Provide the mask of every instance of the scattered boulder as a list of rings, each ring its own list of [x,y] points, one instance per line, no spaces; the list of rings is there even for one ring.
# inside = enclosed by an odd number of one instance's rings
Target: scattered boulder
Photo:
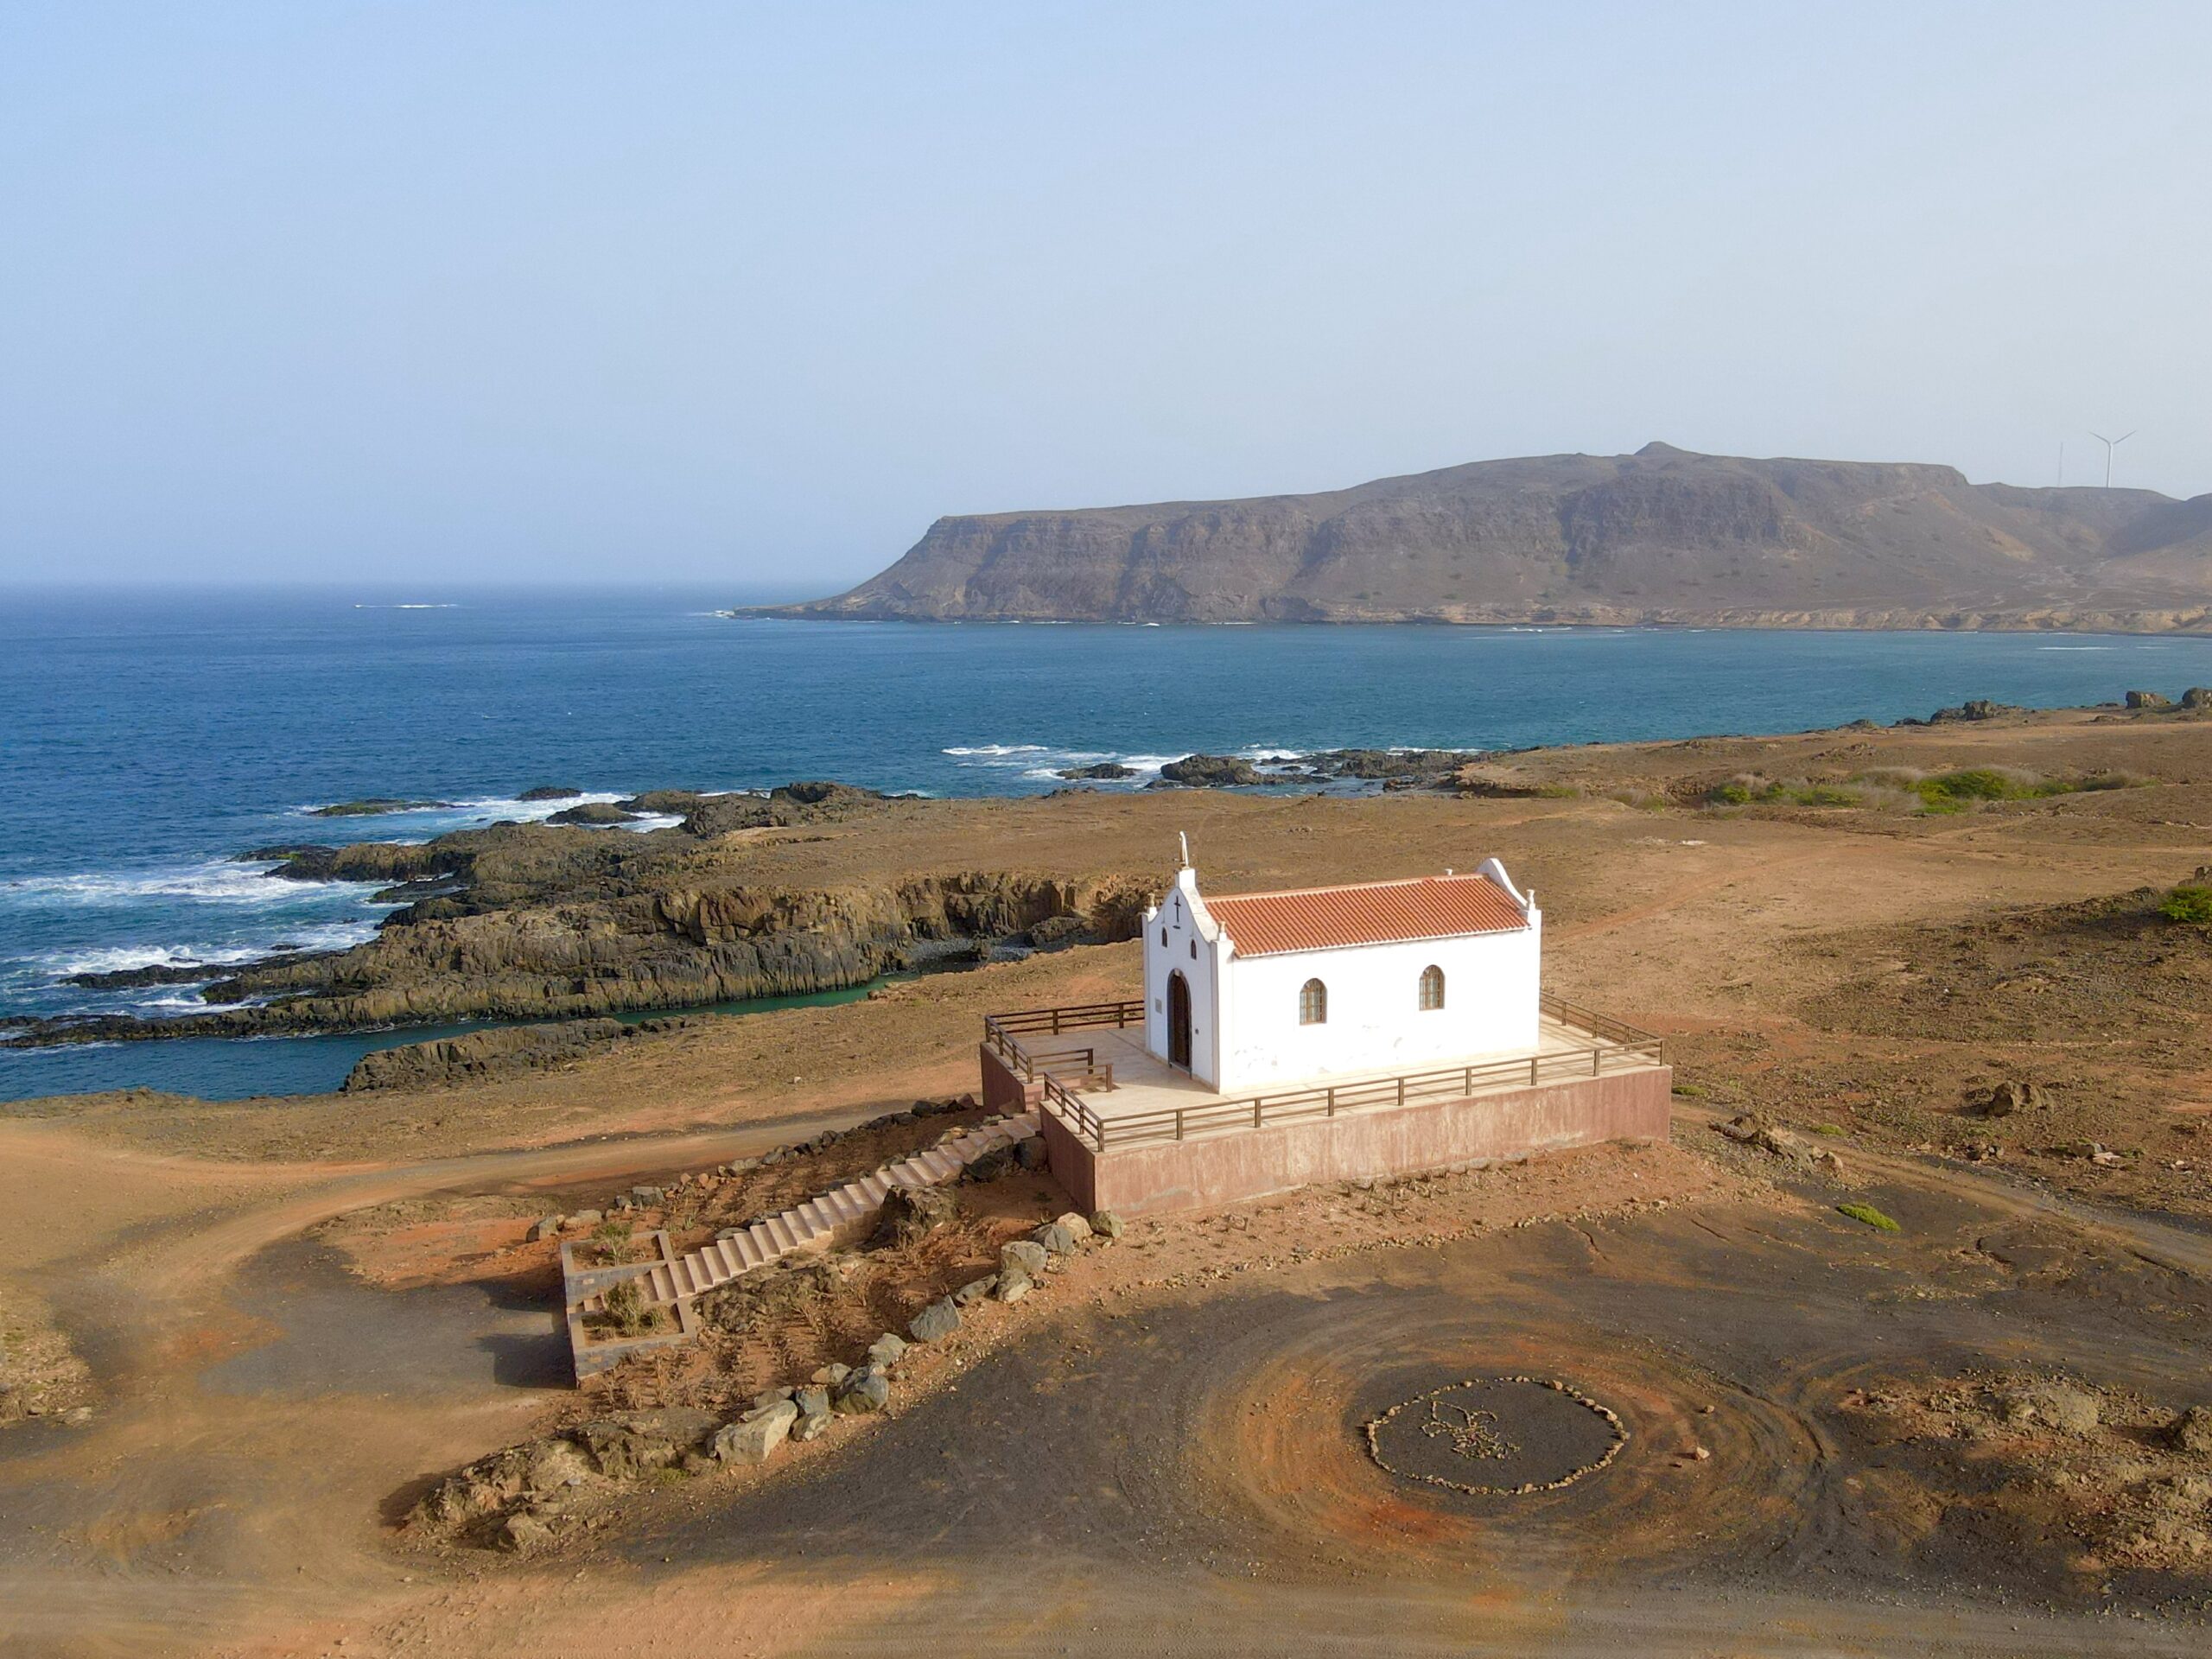
[[[811,1381],[815,1383],[833,1387],[843,1382],[854,1368],[840,1363],[834,1363],[820,1368],[812,1375]]]
[[[1126,1225],[1117,1213],[1110,1211],[1102,1211],[1093,1214],[1090,1220],[1093,1233],[1103,1241],[1110,1243],[1122,1237]]]
[[[2128,709],[2154,711],[2170,709],[2174,706],[2171,699],[2155,691],[2132,690],[2125,692],[2125,705]]]
[[[723,1463],[755,1464],[765,1462],[788,1436],[799,1414],[798,1407],[787,1398],[748,1413],[738,1421],[721,1427],[713,1438],[713,1455]]]
[[[1093,779],[1123,780],[1138,776],[1136,769],[1119,762],[1104,761],[1059,770],[1057,775],[1065,779],[1073,780]]]
[[[1047,1145],[1042,1135],[1033,1135],[1017,1143],[1013,1149],[1015,1162],[1024,1170],[1033,1171],[1045,1168],[1048,1163],[1049,1154]]]
[[[896,1365],[904,1356],[908,1344],[895,1332],[885,1332],[872,1344],[866,1353],[869,1366],[878,1370],[886,1371]]]
[[[1015,1168],[1015,1154],[1012,1148],[999,1146],[986,1152],[969,1162],[959,1179],[968,1183],[981,1184],[1001,1179]]]
[[[2050,1104],[2049,1096],[2040,1085],[2031,1083],[2008,1080],[1999,1083],[1976,1109],[1979,1116],[1993,1118],[2008,1116],[2016,1111],[2044,1109]]]
[[[556,1215],[550,1215],[540,1217],[532,1227],[530,1236],[532,1242],[542,1243],[557,1237],[561,1231],[563,1224],[562,1217]]]
[[[1073,1233],[1056,1221],[1039,1227],[1031,1235],[1032,1239],[1046,1252],[1049,1265],[1056,1264],[1057,1260],[1072,1255],[1077,1249],[1077,1243]]]
[[[1042,1244],[1032,1239],[1017,1241],[1002,1246],[1000,1254],[1001,1274],[1014,1274],[1033,1280],[1046,1273],[1049,1259],[1048,1252]]]
[[[1055,1217],[1054,1224],[1066,1230],[1078,1246],[1090,1238],[1093,1230],[1087,1218],[1077,1212],[1070,1211]]]
[[[639,1207],[657,1207],[665,1203],[665,1190],[658,1185],[639,1185],[629,1189],[627,1196]]]
[[[872,1368],[864,1368],[852,1373],[840,1384],[832,1395],[832,1410],[837,1414],[863,1414],[880,1411],[887,1403],[890,1391],[887,1378]]]
[[[913,1341],[919,1343],[938,1341],[952,1334],[960,1324],[959,1310],[951,1299],[944,1298],[931,1303],[918,1313],[909,1323],[909,1333]]]
[[[2169,1426],[2165,1433],[2166,1442],[2176,1450],[2199,1455],[2212,1454],[2212,1406],[2196,1404],[2188,1408]]]
[[[868,1242],[869,1247],[878,1249],[913,1244],[934,1230],[957,1220],[962,1211],[957,1194],[944,1187],[899,1185],[890,1189],[880,1207],[877,1223]]]
[[[524,790],[515,798],[518,802],[532,803],[553,800],[579,798],[583,792],[581,789],[563,786],[538,785]]]
[[[563,1226],[572,1228],[587,1229],[597,1226],[604,1218],[603,1212],[600,1209],[588,1208],[575,1212],[565,1218]]]
[[[1010,1269],[996,1276],[992,1294],[995,1300],[1008,1304],[1020,1300],[1033,1288],[1033,1281],[1026,1272]]]
[[[965,1308],[988,1297],[996,1287],[999,1275],[993,1274],[965,1283],[953,1292],[950,1300],[957,1307]]]
[[[2180,701],[2180,707],[2194,710],[2212,709],[2212,688],[2203,687],[2191,687],[2184,691]]]

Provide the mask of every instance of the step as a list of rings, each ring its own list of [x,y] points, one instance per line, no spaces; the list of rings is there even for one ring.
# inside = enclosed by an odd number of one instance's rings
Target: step
[[[769,1217],[766,1224],[770,1236],[775,1243],[779,1252],[786,1252],[795,1248],[798,1242],[781,1215]]]
[[[734,1277],[744,1271],[747,1265],[739,1239],[733,1238],[717,1242],[715,1249],[723,1263],[725,1270],[728,1275]]]
[[[645,1277],[651,1293],[660,1300],[674,1300],[674,1287],[669,1268],[665,1263],[655,1264]]]
[[[857,1184],[864,1201],[871,1207],[879,1207],[887,1195],[891,1183],[879,1172],[869,1174]]]
[[[774,1260],[782,1251],[766,1223],[755,1223],[748,1230],[748,1235],[763,1263]]]
[[[824,1234],[833,1230],[834,1224],[819,1198],[810,1198],[798,1206],[796,1214],[818,1234]]]

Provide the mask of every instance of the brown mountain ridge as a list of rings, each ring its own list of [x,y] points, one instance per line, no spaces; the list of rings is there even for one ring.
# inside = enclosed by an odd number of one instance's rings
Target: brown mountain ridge
[[[1705,456],[1655,442],[1629,456],[1572,454],[1484,461],[1314,494],[941,518],[898,563],[842,595],[753,613],[798,617],[1145,622],[1355,621],[1871,627],[2040,628],[2212,632],[2212,493],[2183,501],[2144,490],[1975,485],[1945,465]]]

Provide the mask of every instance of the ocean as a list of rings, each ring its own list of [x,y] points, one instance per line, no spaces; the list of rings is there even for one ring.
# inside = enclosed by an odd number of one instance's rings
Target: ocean
[[[1357,746],[1478,748],[1798,729],[1918,715],[1972,697],[2052,707],[2212,683],[2212,640],[2090,636],[1378,626],[1160,626],[807,623],[723,616],[732,592],[0,592],[0,1016],[81,1012],[161,1013],[203,1007],[193,986],[97,992],[65,984],[67,975],[171,963],[240,961],[283,947],[330,948],[369,937],[382,912],[365,887],[276,882],[235,855],[276,842],[424,838],[458,827],[557,810],[515,798],[533,785],[564,785],[607,800],[652,787],[758,788],[810,777],[945,796],[1026,793],[1064,787],[1058,768],[1115,759],[1152,779],[1163,761],[1196,750],[1255,755]],[[425,1035],[416,1030],[341,1037],[105,1045],[0,1053],[0,1100],[92,1089],[149,1087],[224,1098],[334,1089],[361,1052]],[[377,795],[442,804],[391,817],[321,819],[314,806]]]

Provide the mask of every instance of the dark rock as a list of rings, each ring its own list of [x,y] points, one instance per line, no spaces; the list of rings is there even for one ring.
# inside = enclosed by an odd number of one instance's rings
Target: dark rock
[[[2158,711],[2170,709],[2174,706],[2171,700],[2161,694],[2153,691],[2132,690],[2125,693],[2125,706],[2129,709]]]
[[[925,1343],[941,1340],[957,1330],[960,1322],[959,1310],[950,1299],[941,1299],[928,1305],[914,1315],[909,1325],[909,1334],[914,1342]]]
[[[558,1237],[562,1228],[562,1219],[559,1216],[549,1215],[539,1218],[532,1227],[531,1236],[532,1242],[542,1243]]]
[[[864,1368],[850,1374],[837,1386],[832,1395],[832,1410],[837,1414],[862,1414],[880,1411],[887,1402],[890,1392],[889,1383],[882,1375],[872,1369]]]
[[[1013,1149],[999,1146],[969,1160],[960,1179],[969,1184],[982,1184],[998,1179],[1009,1173],[1015,1165],[1015,1154]]]
[[[588,1019],[550,1024],[501,1027],[373,1052],[358,1060],[340,1088],[346,1094],[374,1090],[424,1088],[547,1068],[569,1063],[624,1035],[626,1027],[613,1019]]]
[[[1163,765],[1160,778],[1166,782],[1188,787],[1225,787],[1257,785],[1266,779],[1251,761],[1241,758],[1195,753]]]
[[[894,1367],[904,1356],[907,1344],[895,1332],[885,1332],[868,1348],[867,1357],[869,1367],[885,1372]]]
[[[1127,779],[1139,775],[1135,768],[1115,761],[1106,761],[1060,770],[1057,775],[1066,779],[1103,779],[1110,780]]]
[[[1074,915],[1058,915],[1033,925],[1027,931],[1028,941],[1034,947],[1044,950],[1078,941],[1089,932],[1089,925],[1084,917]]]
[[[580,798],[583,791],[580,789],[563,786],[539,785],[524,789],[515,798],[518,802],[531,803]]]
[[[2007,1080],[1998,1084],[1975,1110],[1978,1116],[1993,1118],[2007,1116],[2018,1110],[2042,1109],[2049,1105],[2049,1096],[2042,1086],[2031,1083]]]
[[[2180,700],[2180,707],[2190,709],[2212,709],[2212,688],[2202,687],[2193,687],[2185,690]]]
[[[912,1245],[936,1229],[958,1220],[962,1212],[957,1194],[943,1186],[893,1186],[886,1195],[868,1243],[872,1249]]]
[[[381,816],[404,812],[434,810],[452,810],[455,804],[436,800],[385,798],[371,798],[317,807],[311,810],[309,816],[327,818],[340,818]]]
[[[1013,1149],[1014,1159],[1022,1170],[1034,1171],[1045,1168],[1049,1161],[1049,1147],[1042,1135],[1032,1135],[1016,1143]]]
[[[2166,1429],[2165,1437],[2168,1445],[2179,1451],[2197,1455],[2212,1454],[2212,1406],[2198,1404],[2186,1408]]]
[[[593,827],[626,824],[635,821],[638,815],[613,804],[602,802],[591,802],[564,809],[551,815],[547,822],[556,824]]]
[[[1017,1301],[1031,1292],[1034,1283],[1033,1277],[1027,1272],[1009,1268],[996,1276],[992,1293],[993,1299],[1005,1304]]]
[[[1069,1229],[1056,1221],[1039,1227],[1031,1234],[1031,1239],[1052,1258],[1064,1258],[1074,1255],[1078,1248],[1077,1237]]]

